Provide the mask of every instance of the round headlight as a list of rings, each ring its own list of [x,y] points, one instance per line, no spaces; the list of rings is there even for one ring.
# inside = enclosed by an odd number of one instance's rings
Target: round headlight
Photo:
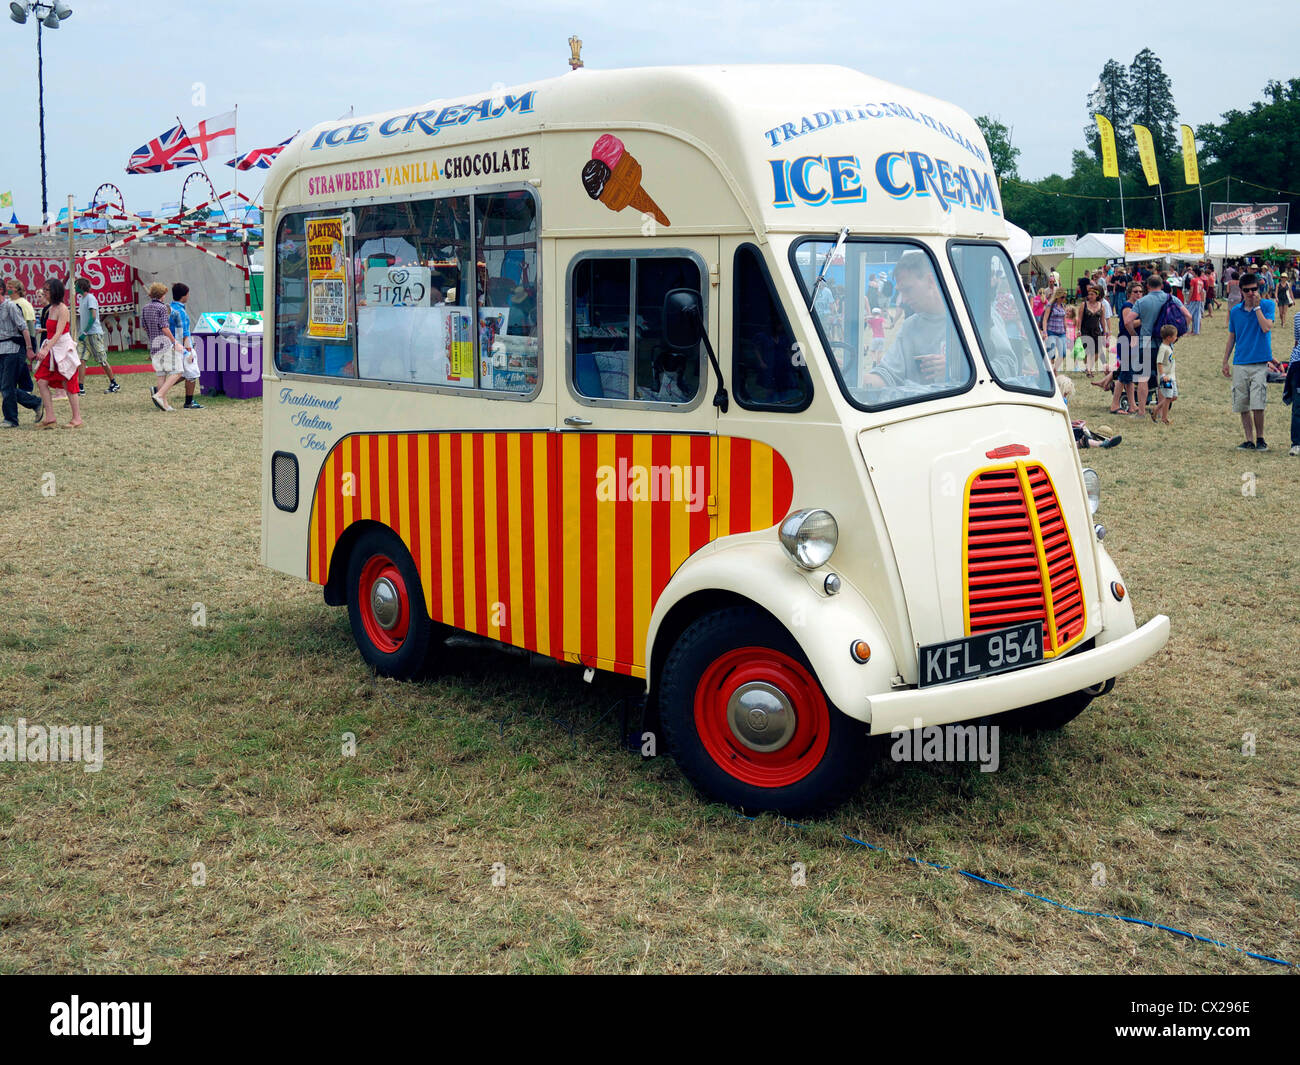
[[[814,570],[828,562],[837,546],[838,538],[838,528],[834,517],[827,511],[819,509],[807,509],[794,512],[782,522],[779,533],[781,542],[791,559],[798,565],[809,570]]]
[[[1091,468],[1083,468],[1083,478],[1089,506],[1090,514],[1094,514],[1098,511],[1100,504],[1100,478],[1097,472]]]

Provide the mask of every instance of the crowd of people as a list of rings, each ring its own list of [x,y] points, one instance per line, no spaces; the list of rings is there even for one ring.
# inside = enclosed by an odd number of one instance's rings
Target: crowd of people
[[[19,428],[19,406],[32,411],[37,429],[83,427],[80,398],[86,394],[85,378],[89,362],[99,363],[107,380],[106,394],[116,394],[122,389],[108,357],[100,308],[85,277],[75,281],[76,335],[74,340],[69,295],[62,279],[50,278],[42,286],[37,305],[27,298],[24,284],[11,277],[0,290],[0,428]],[[184,410],[203,409],[196,396],[199,369],[188,310],[189,287],[181,282],[170,285],[171,303],[165,302],[169,287],[157,281],[148,289],[149,301],[140,315],[157,381],[151,390],[151,402],[159,411],[175,411],[167,398],[174,385],[184,380]],[[54,413],[54,391],[65,392],[72,416],[67,423],[60,423]]]
[[[1074,389],[1066,374],[1081,372],[1111,395],[1110,415],[1149,418],[1160,424],[1172,424],[1171,412],[1178,397],[1175,350],[1180,337],[1200,335],[1202,323],[1223,306],[1227,307],[1228,335],[1221,373],[1230,379],[1232,410],[1241,416],[1244,439],[1238,446],[1242,450],[1269,451],[1263,430],[1269,375],[1285,375],[1284,401],[1292,406],[1290,456],[1300,457],[1300,396],[1294,395],[1300,368],[1300,322],[1293,316],[1295,338],[1289,357],[1274,358],[1272,333],[1286,324],[1286,313],[1300,295],[1300,262],[1279,264],[1229,261],[1219,279],[1212,263],[1202,261],[1168,273],[1116,263],[1080,276],[1075,294],[1062,287],[1055,269],[1044,278],[1032,276],[1028,294],[1053,370],[1067,399]],[[1101,446],[1080,433],[1082,423],[1075,424],[1080,446]]]

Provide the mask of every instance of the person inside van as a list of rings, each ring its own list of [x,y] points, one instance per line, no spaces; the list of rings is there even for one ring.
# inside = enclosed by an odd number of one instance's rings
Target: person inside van
[[[885,357],[864,377],[867,389],[905,386],[938,392],[961,387],[969,381],[971,372],[932,266],[923,251],[908,251],[903,254],[894,270],[895,285],[907,315]],[[994,371],[1002,378],[1015,377],[1023,372],[1002,323],[998,321],[991,301],[981,314],[982,332]]]
[[[950,345],[956,353],[960,344],[929,260],[922,251],[907,251],[901,257],[894,269],[894,281],[900,303],[907,315],[899,328],[893,344],[864,380],[868,388],[898,387],[909,383],[937,389],[950,382],[948,352]],[[962,383],[969,374],[969,368],[962,359],[960,369]]]

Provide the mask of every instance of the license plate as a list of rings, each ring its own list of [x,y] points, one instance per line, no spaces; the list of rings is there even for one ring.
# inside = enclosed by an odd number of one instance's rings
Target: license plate
[[[1041,661],[1043,657],[1042,622],[1032,622],[942,643],[921,646],[918,651],[919,669],[919,687],[960,682],[1015,669]]]

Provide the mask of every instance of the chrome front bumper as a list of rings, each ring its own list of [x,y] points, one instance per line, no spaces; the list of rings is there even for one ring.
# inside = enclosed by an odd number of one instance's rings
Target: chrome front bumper
[[[910,729],[972,719],[1041,702],[1097,685],[1141,664],[1164,646],[1169,637],[1169,618],[1159,614],[1136,631],[1094,649],[1005,674],[975,680],[920,689],[910,689],[869,697],[863,719],[869,722],[872,735],[889,733],[896,728]]]

